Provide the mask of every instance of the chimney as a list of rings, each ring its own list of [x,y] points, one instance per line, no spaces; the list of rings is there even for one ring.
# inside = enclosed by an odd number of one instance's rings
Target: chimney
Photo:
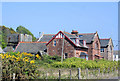
[[[78,31],[76,30],[72,30],[71,34],[75,34],[77,37]]]

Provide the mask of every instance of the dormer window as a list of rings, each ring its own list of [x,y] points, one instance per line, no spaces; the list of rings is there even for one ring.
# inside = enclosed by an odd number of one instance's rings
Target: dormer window
[[[86,41],[84,40],[80,40],[80,44],[81,43],[84,45],[82,46],[86,46]]]
[[[79,45],[79,41],[76,37],[76,44]]]
[[[86,42],[87,41],[83,40],[83,45],[86,46]]]

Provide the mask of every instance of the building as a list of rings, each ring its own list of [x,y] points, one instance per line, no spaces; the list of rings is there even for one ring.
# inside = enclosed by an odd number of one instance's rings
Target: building
[[[14,51],[15,52],[20,52],[20,53],[24,52],[34,54],[46,54],[47,50],[46,52],[47,49],[46,44],[46,42],[19,42]]]
[[[113,60],[113,46],[114,48],[113,43],[111,38],[107,38],[109,39],[100,39],[101,47],[101,56],[105,57],[104,58],[104,59],[109,60]]]
[[[102,58],[100,54],[100,41],[99,36],[97,32],[93,33],[81,33],[83,34],[79,33],[77,32],[79,31],[72,30],[71,34],[73,34],[77,36],[78,38],[79,36],[80,41],[84,41],[82,40],[86,41],[86,45],[88,48],[88,58],[89,60],[93,60]]]
[[[79,38],[76,36],[66,32],[59,31],[55,36],[53,36],[51,40],[50,39],[46,45],[47,47],[47,53],[52,56],[55,55],[57,55],[62,56],[63,53],[63,56],[64,59],[72,57],[76,57],[83,58],[88,60],[88,51],[87,53],[88,49],[88,48],[85,43],[83,45],[80,41],[79,43]]]
[[[67,58],[74,57],[78,57],[86,59],[88,59],[88,55],[87,50],[88,52],[88,48],[85,43],[85,41],[83,45],[82,43],[83,41],[80,42],[78,37],[75,35],[71,34],[67,32],[64,32],[60,31],[56,34],[42,34],[40,38],[41,39],[37,41],[42,42],[49,42],[46,44],[47,48],[47,53],[50,55],[56,55],[56,54],[60,56],[62,56],[62,52],[63,53],[63,57],[64,59]]]
[[[8,41],[7,47],[3,50],[6,52],[14,51],[19,42],[32,42],[32,36],[27,34],[9,34],[7,37],[7,43]]]

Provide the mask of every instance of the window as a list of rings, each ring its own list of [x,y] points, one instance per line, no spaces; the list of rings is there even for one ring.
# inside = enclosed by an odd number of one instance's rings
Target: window
[[[56,40],[53,41],[53,46],[56,46]]]
[[[112,46],[110,46],[110,52],[112,52]]]
[[[68,59],[68,54],[66,52],[64,55],[65,60],[67,57]]]
[[[76,40],[76,44],[79,44],[79,40],[77,38]]]
[[[104,52],[104,48],[101,48],[101,52]]]
[[[79,35],[79,37],[82,37],[84,35]]]
[[[95,45],[95,49],[98,49],[98,42],[96,42]]]

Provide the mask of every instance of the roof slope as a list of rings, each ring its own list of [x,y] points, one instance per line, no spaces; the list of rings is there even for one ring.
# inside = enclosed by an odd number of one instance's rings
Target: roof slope
[[[68,33],[69,32],[62,32],[69,38],[78,38],[76,35]]]
[[[39,42],[49,42],[50,38],[51,40],[55,34],[44,34],[42,38],[41,38]]]
[[[56,35],[54,34],[44,34],[42,38],[41,38],[39,42],[48,42]],[[75,38],[78,37],[67,32],[64,32],[65,35],[69,38]]]
[[[110,39],[100,39],[101,48],[102,47],[106,47],[108,44]]]
[[[21,52],[34,53],[36,53],[41,50],[44,51],[44,49],[48,49],[47,48],[45,44],[47,43],[35,42],[23,42],[25,43],[21,42],[20,42],[17,47],[16,46],[15,52],[19,52],[17,51]]]
[[[82,40],[86,40],[86,43],[91,43],[93,41],[95,33],[90,33],[86,34],[78,34],[78,35],[81,41]]]

